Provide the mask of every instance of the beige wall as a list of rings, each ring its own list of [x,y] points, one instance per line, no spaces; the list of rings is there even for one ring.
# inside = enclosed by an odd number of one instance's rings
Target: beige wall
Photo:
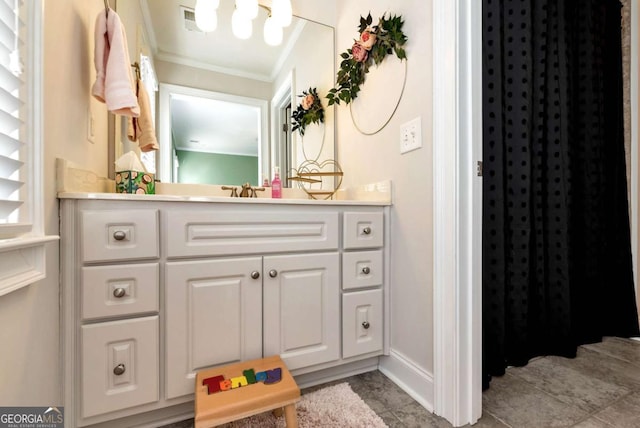
[[[47,0],[44,15],[44,67],[42,71],[44,84],[44,205],[45,233],[58,235],[58,207],[55,188],[55,157],[63,157],[106,176],[106,111],[103,105],[92,102],[89,92],[93,76],[93,24],[102,2],[81,0]],[[16,405],[25,406],[32,405],[45,406],[62,404],[59,347],[59,324],[58,245],[54,243],[47,246],[47,279],[0,298],[0,340],[2,351],[0,362],[0,402],[3,406]],[[96,142],[91,144],[87,138],[87,126],[90,108],[96,121]]]
[[[316,88],[320,97],[324,97],[333,86],[335,77],[333,64],[334,56],[334,32],[327,28],[307,23],[274,81],[274,92],[278,91],[293,70],[293,84],[294,100],[292,104],[292,111],[296,110],[301,99],[298,95],[312,87]],[[306,160],[318,160],[318,164],[335,157],[334,147],[335,141],[333,130],[335,121],[333,109],[325,109],[325,118],[324,125],[313,124],[307,128],[304,140],[297,131],[292,134],[292,145],[294,149],[292,155],[292,165],[295,169]],[[323,99],[323,105],[327,107],[327,102]],[[302,62],[300,58],[306,59]]]
[[[398,109],[390,123],[379,133],[373,136],[363,136],[353,126],[348,107],[342,105],[337,108],[338,140],[338,158],[345,173],[343,186],[359,185],[390,179],[393,184],[393,198],[391,236],[391,348],[425,371],[432,372],[433,367],[432,248],[432,153],[431,128],[432,108],[431,71],[432,67],[431,48],[431,2],[420,0],[371,0],[365,5],[356,0],[338,1],[337,20],[337,46],[338,54],[350,47],[357,36],[359,17],[371,11],[374,21],[385,12],[402,15],[405,21],[404,30],[408,37],[407,49],[408,65],[406,88]],[[399,129],[401,124],[418,116],[422,119],[423,148],[403,155],[399,153]],[[366,81],[361,90],[378,94],[380,103],[389,103],[384,83],[377,87],[367,86]],[[402,79],[402,75],[390,75],[387,79]]]
[[[192,67],[155,59],[156,72],[159,82],[218,92],[235,95],[271,101],[272,89],[272,83],[245,78]]]

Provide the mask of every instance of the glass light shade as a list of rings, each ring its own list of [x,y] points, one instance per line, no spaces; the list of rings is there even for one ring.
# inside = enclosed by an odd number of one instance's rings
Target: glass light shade
[[[252,34],[252,20],[248,19],[237,9],[232,13],[232,31],[235,36],[240,39],[249,39]]]
[[[246,18],[251,20],[257,18],[259,10],[258,0],[236,0],[235,5],[236,3],[236,9],[240,11],[241,14]]]
[[[292,20],[292,6],[290,0],[273,0],[272,5],[272,16],[281,27],[287,27],[291,24]]]
[[[278,24],[272,16],[269,16],[266,20],[264,26],[264,39],[267,44],[271,46],[277,46],[281,44],[283,39],[283,31],[282,27]]]
[[[219,5],[219,0],[198,0],[195,7],[195,18],[196,24],[201,31],[206,32],[213,32],[217,27],[217,14],[216,10]]]

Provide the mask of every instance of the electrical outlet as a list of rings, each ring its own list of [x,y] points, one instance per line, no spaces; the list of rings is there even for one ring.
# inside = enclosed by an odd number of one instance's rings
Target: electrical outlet
[[[419,117],[412,120],[401,125],[400,132],[400,153],[402,154],[418,149],[422,147],[421,122],[421,118]]]

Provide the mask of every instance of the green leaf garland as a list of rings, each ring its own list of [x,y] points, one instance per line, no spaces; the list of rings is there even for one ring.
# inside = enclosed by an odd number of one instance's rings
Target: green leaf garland
[[[309,88],[308,91],[304,91],[299,97],[303,97],[301,102],[292,114],[292,132],[298,130],[301,136],[304,136],[306,126],[312,123],[324,123],[324,109],[321,103],[321,99],[318,95],[316,88]]]
[[[401,60],[407,59],[404,47],[408,39],[402,30],[404,22],[400,16],[390,15],[387,19],[386,14],[381,17],[377,25],[371,26],[373,20],[370,12],[366,18],[360,17],[360,24],[358,30],[360,34],[359,40],[355,40],[352,47],[340,55],[342,59],[337,75],[336,86],[329,91],[326,97],[329,105],[344,103],[348,104],[356,98],[365,80],[365,76],[372,65],[379,65],[387,55],[394,54]]]

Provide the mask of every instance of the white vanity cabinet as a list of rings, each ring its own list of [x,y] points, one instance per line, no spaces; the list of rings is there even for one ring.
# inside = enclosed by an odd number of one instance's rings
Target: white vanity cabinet
[[[161,425],[164,419],[192,413],[194,382],[198,370],[278,353],[296,378],[315,383],[377,366],[377,357],[388,349],[386,305],[388,290],[388,237],[384,236],[389,207],[317,202],[179,201],[155,196],[99,198],[61,195],[61,209],[64,381],[67,426],[128,426],[136,424]]]

